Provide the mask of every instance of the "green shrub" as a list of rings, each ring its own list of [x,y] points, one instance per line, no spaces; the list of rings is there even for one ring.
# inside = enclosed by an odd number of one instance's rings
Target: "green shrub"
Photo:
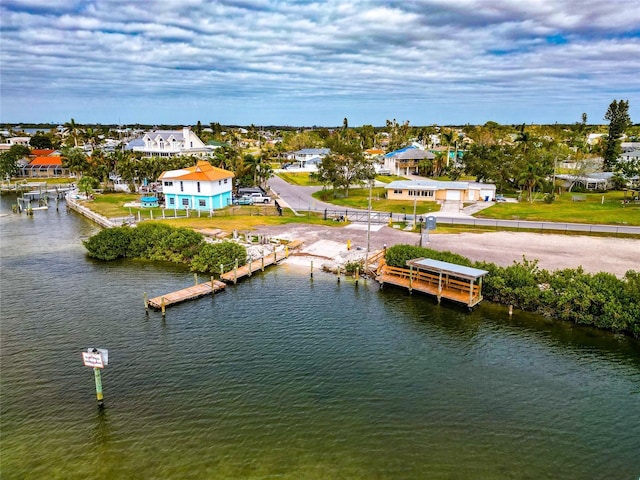
[[[90,257],[102,260],[114,260],[126,256],[129,248],[132,228],[126,227],[118,227],[116,228],[106,229],[91,237],[83,243]]]
[[[246,264],[247,253],[245,247],[236,243],[229,241],[215,243],[206,243],[202,245],[199,251],[193,258],[191,262],[191,270],[196,272],[207,273],[220,273],[220,265],[223,265],[223,270],[228,271],[233,267],[237,258],[239,266]]]

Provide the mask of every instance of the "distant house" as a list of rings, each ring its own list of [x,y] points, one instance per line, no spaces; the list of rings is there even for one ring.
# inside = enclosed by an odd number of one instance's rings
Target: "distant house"
[[[613,182],[614,172],[597,172],[595,173],[589,173],[581,175],[560,174],[556,176],[557,178],[565,181],[564,187],[571,189],[574,185],[578,185],[587,190],[598,190],[600,191],[607,190],[613,187]]]
[[[162,172],[158,180],[162,182],[163,191],[165,198],[165,208],[176,209],[216,210],[232,204],[232,181],[234,176],[232,172],[213,166],[208,161],[200,160],[195,166],[183,169]]]
[[[26,177],[52,177],[69,176],[69,170],[62,167],[62,157],[58,155],[47,155],[37,156],[27,164],[21,168],[22,175]]]
[[[0,151],[9,150],[12,146],[17,145],[29,146],[30,141],[31,137],[11,137],[7,138],[5,143],[0,143]]]
[[[128,143],[125,149],[135,151],[142,152],[145,157],[169,157],[185,155],[207,156],[211,153],[213,149],[206,146],[195,133],[191,131],[190,127],[183,127],[183,130],[156,130],[145,133],[141,139],[137,139]]]
[[[635,149],[637,150],[633,150],[622,153],[622,154],[618,159],[619,162],[627,163],[628,162],[635,162],[640,161],[640,149]]]
[[[431,152],[412,147],[407,147],[402,149],[391,152],[385,155],[384,160],[384,168],[394,174],[398,176],[418,173],[420,162],[425,159],[430,160],[435,159],[435,155]]]
[[[313,164],[317,165],[322,159],[330,153],[330,148],[310,148],[308,149],[303,149],[296,151],[292,153],[293,159],[298,163],[301,168],[305,168],[308,164],[312,165]]]
[[[388,200],[397,200],[438,201],[436,202],[449,201],[487,201],[495,199],[496,186],[493,184],[487,184],[475,182],[466,182],[458,181],[454,182],[429,180],[405,181],[393,181],[386,185]]]

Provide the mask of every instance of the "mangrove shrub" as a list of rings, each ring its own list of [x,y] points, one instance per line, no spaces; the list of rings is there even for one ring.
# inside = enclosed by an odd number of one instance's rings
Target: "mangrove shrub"
[[[202,246],[191,262],[191,270],[196,272],[209,273],[219,273],[222,264],[224,272],[230,270],[235,264],[237,259],[239,267],[246,264],[247,253],[245,247],[236,243],[228,241],[217,243],[207,243]]]

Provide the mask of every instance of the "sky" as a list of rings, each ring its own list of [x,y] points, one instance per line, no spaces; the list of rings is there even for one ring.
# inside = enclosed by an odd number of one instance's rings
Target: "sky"
[[[346,117],[350,126],[384,125],[386,120],[409,121],[411,125],[456,125],[467,124],[576,123],[586,113],[589,124],[602,124],[609,104],[615,99],[629,100],[631,121],[640,123],[640,6],[636,0],[233,0],[0,0],[0,123],[50,122],[63,123],[72,118],[78,123],[129,124],[186,124],[217,122],[228,125],[341,126]]]

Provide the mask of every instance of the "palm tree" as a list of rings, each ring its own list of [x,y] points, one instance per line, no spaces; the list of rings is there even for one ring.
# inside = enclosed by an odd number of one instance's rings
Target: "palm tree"
[[[64,124],[64,131],[66,135],[71,135],[74,140],[74,147],[77,148],[78,146],[78,137],[81,133],[81,130],[78,124],[76,124],[75,120],[71,117],[70,121]]]
[[[71,148],[65,147],[62,151],[62,164],[63,168],[67,168],[79,178],[84,174],[88,172],[90,165],[83,151],[77,148]]]
[[[542,171],[543,169],[542,165],[538,162],[533,160],[528,162],[525,169],[519,173],[517,180],[520,186],[527,191],[527,200],[531,203],[533,200],[533,191],[536,186],[543,184],[545,177]]]
[[[448,167],[449,165],[451,146],[455,139],[456,133],[452,130],[448,130],[446,131],[442,131],[441,136],[441,141],[446,144],[447,148],[445,163],[445,167]]]

